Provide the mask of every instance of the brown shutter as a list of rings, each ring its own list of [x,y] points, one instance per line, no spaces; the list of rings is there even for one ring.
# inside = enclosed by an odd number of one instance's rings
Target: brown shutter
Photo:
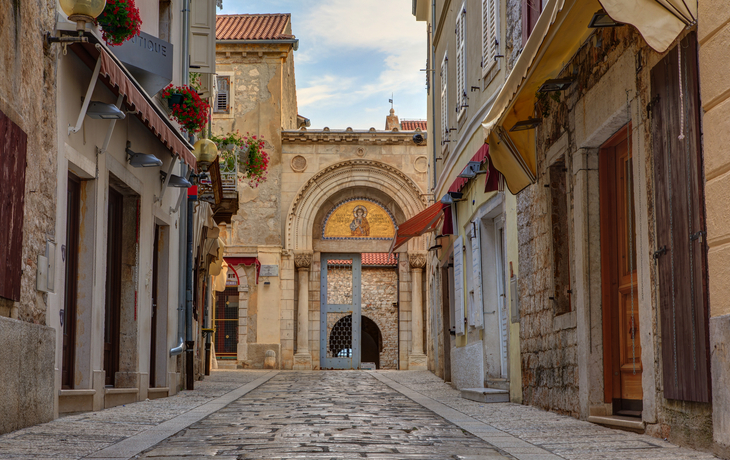
[[[651,110],[653,137],[657,246],[658,282],[661,323],[661,335],[664,393],[664,398],[709,403],[710,397],[707,293],[706,286],[707,248],[705,241],[704,190],[701,156],[696,34],[692,33],[681,41],[681,68],[676,46],[651,71]],[[685,139],[679,140],[683,125]],[[683,97],[680,98],[680,71]]]
[[[541,13],[543,4],[543,0],[522,0],[522,48],[531,34],[531,33],[534,28]]]
[[[20,301],[20,286],[22,270],[22,250],[26,157],[27,135],[0,110],[0,183],[3,189],[0,195],[0,296],[15,301]]]

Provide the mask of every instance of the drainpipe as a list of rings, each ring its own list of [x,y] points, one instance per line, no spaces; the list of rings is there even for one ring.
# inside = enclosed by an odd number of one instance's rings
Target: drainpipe
[[[431,69],[427,69],[427,72],[431,71],[430,85],[432,112],[432,130],[433,158],[432,162],[433,182],[433,188],[434,202],[437,201],[435,188],[437,184],[436,163],[437,165],[437,146],[435,142],[435,127],[436,117],[435,104],[436,100],[435,95],[435,49],[434,34],[433,32],[435,25],[436,0],[432,0],[431,13],[431,23],[429,32],[431,35],[431,57],[430,61]]]
[[[185,331],[184,327],[185,321],[185,305],[184,301],[186,292],[185,287],[186,265],[179,261],[178,306],[178,345],[170,350],[170,356],[176,356],[181,354],[184,350],[184,338]],[[181,206],[179,218],[179,245],[178,254],[184,254],[185,252],[187,238],[186,231],[188,226],[184,225],[187,221],[187,206]],[[187,166],[183,164],[183,172]],[[186,192],[183,199],[186,199]]]
[[[182,85],[189,85],[189,27],[190,3],[190,0],[182,0],[182,39],[181,43],[182,71]]]
[[[192,293],[193,289],[193,221],[194,214],[193,207],[198,198],[192,197],[188,197],[187,202],[187,223],[186,254],[186,276],[185,297],[186,301],[185,320],[186,354],[185,358],[186,362],[186,390],[194,390],[194,351],[195,341],[193,335],[193,297]]]

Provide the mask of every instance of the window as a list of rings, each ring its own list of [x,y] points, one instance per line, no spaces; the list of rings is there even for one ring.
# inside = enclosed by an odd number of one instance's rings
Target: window
[[[172,15],[171,0],[159,0],[159,31],[158,36],[159,38],[168,42],[171,42],[171,29]]]
[[[569,221],[566,170],[564,161],[562,158],[549,167],[551,217],[553,273],[553,295],[552,299],[555,315],[560,315],[571,311],[570,296],[570,258],[568,225]]]
[[[535,26],[541,13],[543,6],[543,0],[522,0],[522,41],[523,47]]]
[[[498,4],[497,0],[482,0],[482,61],[483,75],[491,70],[496,63],[496,57],[498,54],[498,41],[499,37],[497,25],[498,25],[498,13],[497,8]]]
[[[467,106],[466,101],[466,81],[465,48],[465,32],[466,10],[463,5],[461,11],[457,17],[456,24],[456,77],[457,81],[456,96],[456,112],[460,118],[464,112]]]
[[[441,118],[441,131],[442,147],[446,149],[446,141],[448,141],[449,135],[448,112],[448,58],[445,54],[441,64]]]
[[[223,75],[216,76],[217,89],[214,107],[214,113],[222,113],[229,114],[231,106],[230,101],[231,97],[231,76]]]

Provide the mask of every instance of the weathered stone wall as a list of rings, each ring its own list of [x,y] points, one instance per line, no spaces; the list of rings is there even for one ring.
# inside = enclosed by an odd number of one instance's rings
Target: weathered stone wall
[[[510,72],[518,58],[522,49],[522,0],[506,0],[506,24],[509,24],[506,28],[505,53],[507,65],[507,72]]]
[[[42,33],[54,30],[55,1],[24,2],[1,0],[0,5],[0,42],[4,44],[0,50],[0,66],[3,70],[3,77],[0,81],[0,110],[27,134],[27,165],[25,176],[21,290],[20,301],[15,303],[6,299],[0,299],[0,314],[39,324],[46,324],[47,295],[36,290],[37,255],[45,253],[46,241],[54,238],[56,195],[55,191],[56,179],[56,57],[60,50],[59,45],[48,46],[42,39]]]

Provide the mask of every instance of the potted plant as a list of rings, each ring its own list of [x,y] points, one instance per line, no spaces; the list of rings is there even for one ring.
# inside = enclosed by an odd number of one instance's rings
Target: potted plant
[[[139,34],[142,22],[140,17],[139,10],[136,6],[134,0],[107,0],[106,5],[103,11],[97,19],[97,23],[102,27],[102,38],[111,46],[121,45],[125,41]]]
[[[250,186],[255,187],[266,180],[267,176],[269,160],[269,155],[264,151],[265,143],[261,136],[250,136],[248,132],[246,136],[241,136],[238,132],[217,136],[211,135],[209,139],[223,148],[237,152],[239,168],[241,175],[240,180],[247,179]]]
[[[185,85],[181,86],[168,85],[161,93],[161,99],[167,101],[172,111],[171,115],[187,132],[191,134],[199,132],[203,130],[208,120],[208,112],[210,107],[208,103],[200,98],[196,91]]]

